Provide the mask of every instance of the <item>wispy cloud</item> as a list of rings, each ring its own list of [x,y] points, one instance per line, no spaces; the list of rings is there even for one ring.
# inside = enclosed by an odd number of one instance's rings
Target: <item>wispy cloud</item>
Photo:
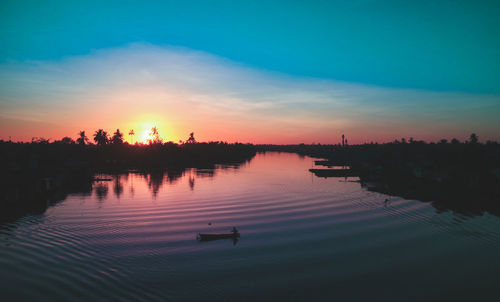
[[[98,50],[84,56],[71,57],[58,61],[35,61],[11,62],[0,65],[0,119],[4,119],[0,131],[2,137],[15,133],[18,137],[30,137],[35,135],[53,136],[64,135],[63,130],[73,133],[80,129],[94,129],[98,127],[135,127],[143,120],[167,125],[172,139],[180,138],[191,130],[199,134],[201,139],[239,140],[257,142],[336,142],[338,134],[346,132],[354,141],[387,140],[405,135],[428,139],[453,136],[463,137],[473,130],[487,137],[498,139],[500,107],[500,97],[496,95],[478,95],[383,88],[352,83],[338,82],[312,78],[301,78],[273,72],[258,70],[205,53],[182,48],[156,46],[148,44],[133,44],[122,48]],[[26,120],[53,123],[64,127],[60,132],[42,134],[49,129],[12,126],[5,119]]]

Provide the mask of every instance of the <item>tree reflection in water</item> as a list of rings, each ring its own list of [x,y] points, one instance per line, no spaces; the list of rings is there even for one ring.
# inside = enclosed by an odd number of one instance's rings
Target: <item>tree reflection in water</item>
[[[123,196],[126,186],[129,195],[133,198],[138,188],[134,185],[134,181],[141,180],[145,182],[147,189],[155,199],[165,184],[175,184],[184,177],[191,191],[195,189],[196,178],[214,178],[219,170],[225,170],[238,169],[241,165],[235,164],[231,165],[219,165],[201,168],[174,169],[164,170],[140,171],[132,170],[124,173],[106,174],[101,174],[95,178],[100,180],[93,183],[93,192],[99,201],[104,201],[108,196],[110,182],[112,182],[111,186],[114,195],[118,199]]]
[[[128,174],[119,174],[114,176],[113,185],[113,191],[116,197],[119,199],[123,192],[123,182],[122,178],[128,179]]]
[[[99,181],[94,184],[94,191],[97,198],[100,202],[104,201],[107,197],[108,191],[108,183],[105,181]]]

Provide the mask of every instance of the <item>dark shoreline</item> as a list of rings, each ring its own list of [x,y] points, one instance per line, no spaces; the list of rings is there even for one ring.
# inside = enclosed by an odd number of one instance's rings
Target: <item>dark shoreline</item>
[[[257,146],[257,151],[268,151],[289,152],[320,159],[316,164],[326,166],[347,166],[351,168],[347,173],[317,169],[309,170],[319,177],[331,177],[358,176],[362,185],[369,190],[393,196],[432,202],[434,207],[440,211],[449,210],[459,213],[475,215],[480,215],[485,212],[500,216],[500,145],[492,141],[486,144],[474,143],[427,143],[419,141],[410,143],[402,142],[397,142],[385,144],[369,144],[348,146],[332,145],[263,145]]]
[[[54,143],[14,143],[0,141],[0,161],[1,165],[0,202],[2,209],[0,221],[8,221],[28,213],[42,213],[49,205],[64,199],[69,194],[90,194],[95,175],[99,173],[114,175],[133,170],[139,173],[161,175],[166,174],[171,178],[181,175],[186,168],[205,168],[212,169],[218,164],[238,166],[252,159],[256,152],[278,151],[325,159],[316,164],[327,166],[350,166],[349,175],[342,175],[342,172],[312,171],[320,177],[359,176],[361,184],[371,190],[390,195],[431,202],[439,209],[481,215],[484,211],[500,216],[500,145],[496,143],[483,144],[477,143],[439,144],[419,142],[407,143],[372,144],[347,146],[333,145],[266,145],[230,144],[218,142],[185,144],[180,145],[172,143],[145,145],[111,144],[101,146]]]
[[[113,175],[124,173],[132,170],[138,173],[157,175],[167,174],[169,178],[179,177],[187,168],[205,168],[212,169],[218,164],[238,166],[252,159],[256,152],[252,145],[244,144],[230,144],[219,142],[188,144],[179,145],[171,143],[146,145],[112,144],[102,146],[52,143],[22,143],[0,142],[0,162],[2,168],[0,172],[0,205],[2,209],[0,216],[0,223],[10,221],[27,214],[37,214],[42,213],[51,205],[63,200],[70,194],[91,194],[95,175],[99,173]]]

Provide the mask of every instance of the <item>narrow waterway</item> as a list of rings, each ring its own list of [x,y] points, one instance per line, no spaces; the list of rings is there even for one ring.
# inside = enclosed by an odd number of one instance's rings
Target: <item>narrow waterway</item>
[[[309,173],[313,159],[285,153],[260,154],[242,166],[225,166],[210,170],[188,169],[181,175],[128,173],[108,176],[114,180],[94,183],[92,194],[71,195],[65,200],[51,207],[43,214],[26,216],[0,227],[0,290],[4,301],[301,301],[406,301],[487,301],[497,296],[497,287],[500,282],[500,218],[487,213],[477,216],[437,211],[430,203],[408,200],[367,191],[353,178],[318,178]],[[240,230],[241,237],[236,243],[231,240],[200,242],[195,239],[198,232],[227,232],[234,226]]]

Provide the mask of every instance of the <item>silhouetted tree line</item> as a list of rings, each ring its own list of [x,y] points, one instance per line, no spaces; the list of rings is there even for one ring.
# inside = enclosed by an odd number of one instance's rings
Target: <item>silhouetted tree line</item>
[[[484,144],[479,143],[477,135],[471,135],[470,140],[463,143],[456,141],[449,143],[443,140],[438,143],[427,143],[420,141],[414,141],[409,143],[399,142],[377,146],[368,146],[353,149],[351,153],[353,168],[359,170],[361,180],[378,182],[383,185],[376,187],[379,191],[415,199],[435,201],[435,207],[451,208],[456,211],[481,213],[484,209],[492,213],[500,214],[500,144],[491,141]]]
[[[258,145],[218,142],[198,143],[191,132],[185,143],[163,142],[157,129],[153,127],[148,144],[130,144],[123,141],[123,134],[118,128],[111,137],[102,129],[95,131],[91,142],[84,131],[79,132],[76,141],[68,136],[54,142],[41,138],[34,138],[28,143],[16,143],[0,140],[0,177],[0,201],[4,204],[9,200],[32,200],[36,197],[44,200],[54,187],[67,188],[62,191],[71,191],[72,186],[89,188],[95,171],[117,172],[129,169],[148,171],[166,169],[180,169],[188,167],[211,167],[216,164],[240,164],[252,158],[256,152],[274,151],[295,153],[328,160],[331,165],[349,165],[359,175],[362,182],[378,182],[377,191],[423,200],[442,199],[456,207],[473,204],[479,208],[500,209],[500,144],[492,141],[480,143],[477,135],[472,134],[466,142],[441,140],[437,143],[402,139],[383,144],[373,143],[358,145],[348,145],[346,140],[336,145],[307,144],[289,145]]]
[[[124,168],[135,168],[197,167],[228,163],[242,163],[255,155],[255,147],[249,144],[218,142],[196,142],[192,133],[186,143],[178,144],[171,142],[164,143],[153,133],[151,144],[137,144],[131,145],[123,141],[123,133],[118,130],[109,138],[105,130],[100,129],[95,132],[94,137],[95,144],[90,144],[83,130],[75,143],[69,136],[50,143],[46,140],[34,140],[29,143],[0,141],[0,162],[4,168],[2,173],[12,173],[16,171],[29,170],[46,171],[64,169],[71,167],[83,167],[91,169]]]
[[[197,143],[192,132],[186,143],[178,144],[171,142],[163,143],[157,131],[154,127],[149,144],[129,144],[123,140],[123,133],[117,129],[111,137],[102,129],[97,130],[92,137],[95,144],[91,144],[89,139],[84,131],[79,132],[76,141],[68,137],[52,142],[42,138],[35,138],[30,142],[14,142],[0,140],[0,206],[4,207],[3,215],[9,212],[7,208],[23,211],[25,207],[33,204],[45,206],[46,200],[51,199],[53,194],[64,195],[60,192],[72,192],[72,187],[83,187],[87,190],[91,185],[93,175],[97,172],[107,172],[116,173],[130,169],[148,172],[166,169],[181,169],[191,167],[212,167],[216,164],[240,164],[251,159],[256,153],[254,146],[249,144],[217,142]]]
[[[492,213],[500,214],[500,144],[493,141],[479,143],[479,137],[472,133],[467,141],[461,142],[456,139],[450,141],[443,139],[436,143],[414,140],[414,138],[397,140],[383,144],[373,143],[357,145],[307,145],[303,144],[282,146],[276,145],[256,145],[257,151],[271,151],[292,152],[318,158],[327,159],[326,165],[337,166],[350,166],[355,174],[359,176],[362,183],[372,183],[371,188],[379,192],[415,199],[436,201],[436,207],[449,208],[458,211],[471,211],[481,213],[484,209]]]

